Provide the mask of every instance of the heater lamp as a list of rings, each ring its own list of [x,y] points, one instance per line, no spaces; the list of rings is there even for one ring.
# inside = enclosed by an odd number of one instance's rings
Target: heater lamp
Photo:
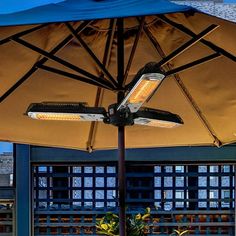
[[[31,118],[41,120],[51,120],[72,121],[103,121],[106,115],[106,111],[104,108],[100,107],[86,107],[84,103],[35,103],[30,105],[27,111],[27,115]]]
[[[140,125],[144,125],[148,126],[164,128],[174,128],[183,125],[183,121],[182,120],[178,115],[165,111],[153,109],[145,108],[143,108],[138,111],[138,112],[134,114],[134,124]]]
[[[129,107],[130,111],[133,113],[137,112],[144,102],[148,100],[154,93],[160,84],[161,82],[165,77],[166,76],[160,73],[149,73],[147,74],[143,74],[133,87],[131,90],[120,104],[117,109],[121,111],[122,108]]]

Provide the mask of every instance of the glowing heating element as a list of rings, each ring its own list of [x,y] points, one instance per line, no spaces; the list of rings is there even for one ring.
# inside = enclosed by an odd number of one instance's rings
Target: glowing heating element
[[[134,119],[134,123],[138,125],[143,125],[155,127],[166,128],[174,128],[179,126],[183,124],[179,123],[177,123],[169,121],[160,120],[145,118],[140,118],[142,117]]]
[[[41,120],[49,120],[68,121],[103,121],[104,117],[104,115],[102,114],[88,114],[70,113],[62,113],[44,112],[28,112],[28,116],[34,119]]]
[[[141,76],[141,77],[122,102],[118,107],[118,110],[128,106],[131,112],[133,113],[137,112],[144,102],[148,100],[151,97],[158,87],[163,79],[165,78],[165,75],[158,73],[148,73],[150,74],[145,74]]]

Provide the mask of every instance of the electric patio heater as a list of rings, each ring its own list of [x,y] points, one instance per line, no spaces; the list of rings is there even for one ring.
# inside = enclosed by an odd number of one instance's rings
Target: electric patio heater
[[[170,128],[178,127],[184,123],[178,115],[166,111],[142,107],[143,104],[149,100],[159,87],[166,76],[158,67],[157,63],[149,63],[138,72],[132,83],[126,86],[126,91],[118,91],[117,96],[118,103],[112,104],[108,107],[108,111],[103,107],[90,107],[86,106],[86,103],[78,102],[80,103],[63,103],[65,102],[58,103],[52,102],[34,103],[30,105],[27,111],[27,115],[33,119],[44,120],[82,121],[105,122],[103,123],[114,125],[118,127],[118,155],[119,189],[119,207],[120,229],[120,235],[126,235],[125,228],[126,221],[125,208],[125,188],[126,190],[125,181],[125,140],[124,127],[132,125],[143,125],[155,127]]]
[[[119,183],[119,200],[120,236],[126,236],[125,223],[125,126],[135,126],[126,131],[132,138],[127,143],[127,147],[145,147],[207,145],[214,145],[218,147],[236,142],[235,106],[236,102],[235,84],[236,74],[236,51],[235,47],[236,29],[235,24],[200,12],[190,7],[179,5],[163,0],[106,0],[102,1],[94,0],[77,1],[73,0],[66,0],[61,2],[7,14],[0,14],[0,82],[0,140],[39,145],[56,146],[67,148],[107,149],[116,147],[111,126],[109,131],[104,129],[102,122],[118,127]],[[152,108],[166,107],[170,111],[176,108],[186,124],[175,132],[161,130],[155,127],[171,128],[181,126],[184,121],[174,113],[143,107],[152,96]],[[107,133],[111,135],[106,143],[102,139]],[[68,130],[68,137],[64,139],[60,134]],[[82,102],[95,103],[91,107]],[[30,119],[24,115],[28,106],[27,115],[35,120]],[[78,138],[78,129],[84,134]],[[158,90],[159,94],[155,95],[156,101],[152,95]],[[135,130],[140,125],[146,129]],[[150,136],[141,140],[144,134]],[[90,121],[88,125],[81,121]],[[84,136],[88,130],[88,138]],[[54,131],[54,137],[50,136]]]

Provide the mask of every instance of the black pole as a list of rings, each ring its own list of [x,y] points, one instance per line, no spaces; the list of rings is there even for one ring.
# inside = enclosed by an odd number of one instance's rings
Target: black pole
[[[122,236],[126,236],[126,208],[125,204],[126,192],[126,179],[125,174],[126,170],[125,165],[125,127],[123,126],[119,126],[118,129],[118,168],[119,192],[119,235]]]
[[[119,126],[118,129],[118,177],[119,205],[119,235],[121,236],[125,236],[127,235],[126,230],[126,175],[125,156],[125,126]],[[118,104],[122,101],[124,97],[124,93],[119,91],[118,96]]]
[[[125,202],[126,198],[126,188],[125,165],[125,127],[123,126],[119,126],[118,129],[118,178],[119,184],[118,182],[119,188],[119,236],[126,236],[126,206]],[[117,71],[118,77],[117,75],[117,80],[119,87],[121,90],[118,94],[117,98],[118,104],[123,100],[124,96],[124,92],[122,92],[122,87],[124,79],[124,26],[124,22],[123,18],[118,18],[117,21]]]

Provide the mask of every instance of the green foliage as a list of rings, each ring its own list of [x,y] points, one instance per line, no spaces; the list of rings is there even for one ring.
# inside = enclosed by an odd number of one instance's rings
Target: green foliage
[[[145,235],[145,231],[148,225],[147,225],[146,221],[150,216],[150,208],[146,208],[146,210],[144,214],[143,215],[139,213],[140,214],[134,215],[133,215],[127,218],[127,221],[126,225],[127,229],[127,235],[132,236],[143,236]]]
[[[99,234],[111,236],[119,236],[119,217],[117,215],[110,212],[109,212],[99,221],[97,221],[96,226],[98,235]]]
[[[144,214],[139,213],[127,217],[126,222],[126,227],[127,235],[130,236],[146,236],[145,231],[146,231],[148,227],[147,220],[150,216],[150,208],[146,208]],[[97,233],[101,235],[112,236],[119,236],[119,216],[110,212],[108,212],[103,218],[96,223]],[[183,236],[189,233],[189,230],[185,228],[179,227],[177,228],[179,229],[174,229],[172,234],[169,235],[171,236]]]
[[[147,229],[147,225],[146,221],[150,216],[150,208],[146,208],[146,209],[144,214],[138,213],[138,214],[127,217],[126,224],[127,235],[130,236],[144,236],[145,234],[145,230]],[[97,233],[100,234],[110,236],[119,236],[119,217],[115,214],[109,212],[99,221],[97,221],[96,227],[97,229]]]

